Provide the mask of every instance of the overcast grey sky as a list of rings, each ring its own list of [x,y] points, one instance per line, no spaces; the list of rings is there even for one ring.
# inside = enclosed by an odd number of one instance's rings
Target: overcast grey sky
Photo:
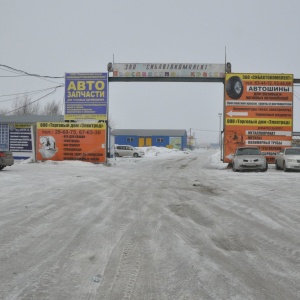
[[[0,0],[0,64],[8,66],[31,73],[50,76],[63,76],[67,72],[107,72],[107,62],[113,61],[120,63],[225,63],[225,47],[227,60],[231,62],[233,73],[293,73],[295,78],[300,78],[300,0],[254,0],[250,1],[236,0],[213,0],[209,1],[193,0],[129,0],[125,1],[79,0]],[[219,119],[218,114],[223,112],[223,83],[117,83],[110,83],[109,111],[116,128],[171,129],[191,129],[196,135],[198,142],[218,142]],[[35,91],[64,83],[64,78],[48,81],[33,77],[1,77],[16,75],[0,66],[0,109],[11,106],[15,96],[3,97],[5,95]],[[294,88],[294,131],[300,131],[300,85]],[[64,89],[60,88],[52,95],[41,100],[41,105],[51,100],[64,100]],[[48,93],[32,94],[32,101]]]

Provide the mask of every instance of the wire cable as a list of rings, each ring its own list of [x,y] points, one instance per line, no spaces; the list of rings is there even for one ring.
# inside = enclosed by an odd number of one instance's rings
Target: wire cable
[[[63,85],[55,87],[53,91],[33,101],[29,102],[29,103],[18,108],[7,112],[3,114],[9,114],[13,112],[18,111],[18,110],[34,103],[54,93],[55,93],[58,88],[63,87]]]
[[[57,86],[56,86],[44,89],[38,90],[27,92],[11,94],[4,95],[0,95],[0,97],[19,96],[17,95],[31,95],[37,93],[41,93],[41,92],[56,88],[63,86],[61,85]],[[11,99],[1,100],[0,99],[0,103],[3,102],[5,102],[10,101],[16,99],[14,98],[9,98]]]
[[[61,87],[61,85],[57,86],[56,86],[48,88],[37,90],[27,92],[17,93],[12,94],[0,95],[0,97],[14,96],[17,95],[24,94],[28,94],[32,93],[45,91],[51,89],[53,89],[57,87]]]
[[[2,70],[6,72],[15,73],[13,74],[18,74],[21,72],[18,72],[10,70],[5,69],[1,67],[0,66],[0,70]]]
[[[205,130],[193,128],[190,129],[200,131],[214,132],[218,132],[220,131],[214,130]]]
[[[10,70],[19,72],[28,75],[26,76],[31,76],[38,77],[47,78],[58,79],[65,78],[65,76],[49,76],[34,74],[30,73],[20,70],[10,67],[6,65],[0,64],[0,66],[6,68]]]
[[[0,75],[1,78],[5,78],[18,77],[24,77],[29,75],[27,75],[23,74],[25,75],[20,75],[8,76],[4,76]]]

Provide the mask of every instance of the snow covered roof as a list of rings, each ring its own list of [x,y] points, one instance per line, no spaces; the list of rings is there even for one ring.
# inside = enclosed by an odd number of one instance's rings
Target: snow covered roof
[[[64,122],[64,116],[62,115],[14,115],[6,116],[0,115],[0,123],[6,123],[4,124],[15,123],[20,123],[24,124],[28,123],[30,124],[38,122]]]
[[[111,134],[115,136],[118,135],[125,135],[144,136],[185,136],[186,134],[186,130],[184,129],[113,129],[111,133]]]

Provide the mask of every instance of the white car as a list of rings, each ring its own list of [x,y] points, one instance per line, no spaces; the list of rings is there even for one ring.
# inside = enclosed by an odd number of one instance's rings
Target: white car
[[[289,148],[285,148],[280,151],[275,157],[275,165],[277,170],[282,169],[286,172],[290,170],[300,170],[300,148],[296,147],[291,147]]]
[[[248,147],[244,146],[246,147],[241,147],[237,148],[233,156],[232,161],[232,169],[234,172],[246,170],[251,170],[260,171],[264,172],[268,170],[268,164],[264,155],[263,155],[258,147]]]
[[[142,150],[129,145],[115,145],[115,148],[114,153],[115,157],[129,156],[132,157],[141,157],[145,155],[144,151]]]

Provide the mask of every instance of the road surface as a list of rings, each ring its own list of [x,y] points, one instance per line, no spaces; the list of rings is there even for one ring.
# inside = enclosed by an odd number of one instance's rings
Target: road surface
[[[275,300],[300,299],[300,238],[299,173],[284,173],[271,166],[267,172],[235,173],[225,167],[216,169],[211,163],[212,151],[205,151],[196,153],[150,158],[118,158],[111,167],[77,162],[51,162],[24,164],[18,163],[0,172],[0,299],[58,299],[142,300],[235,299],[269,299]]]

